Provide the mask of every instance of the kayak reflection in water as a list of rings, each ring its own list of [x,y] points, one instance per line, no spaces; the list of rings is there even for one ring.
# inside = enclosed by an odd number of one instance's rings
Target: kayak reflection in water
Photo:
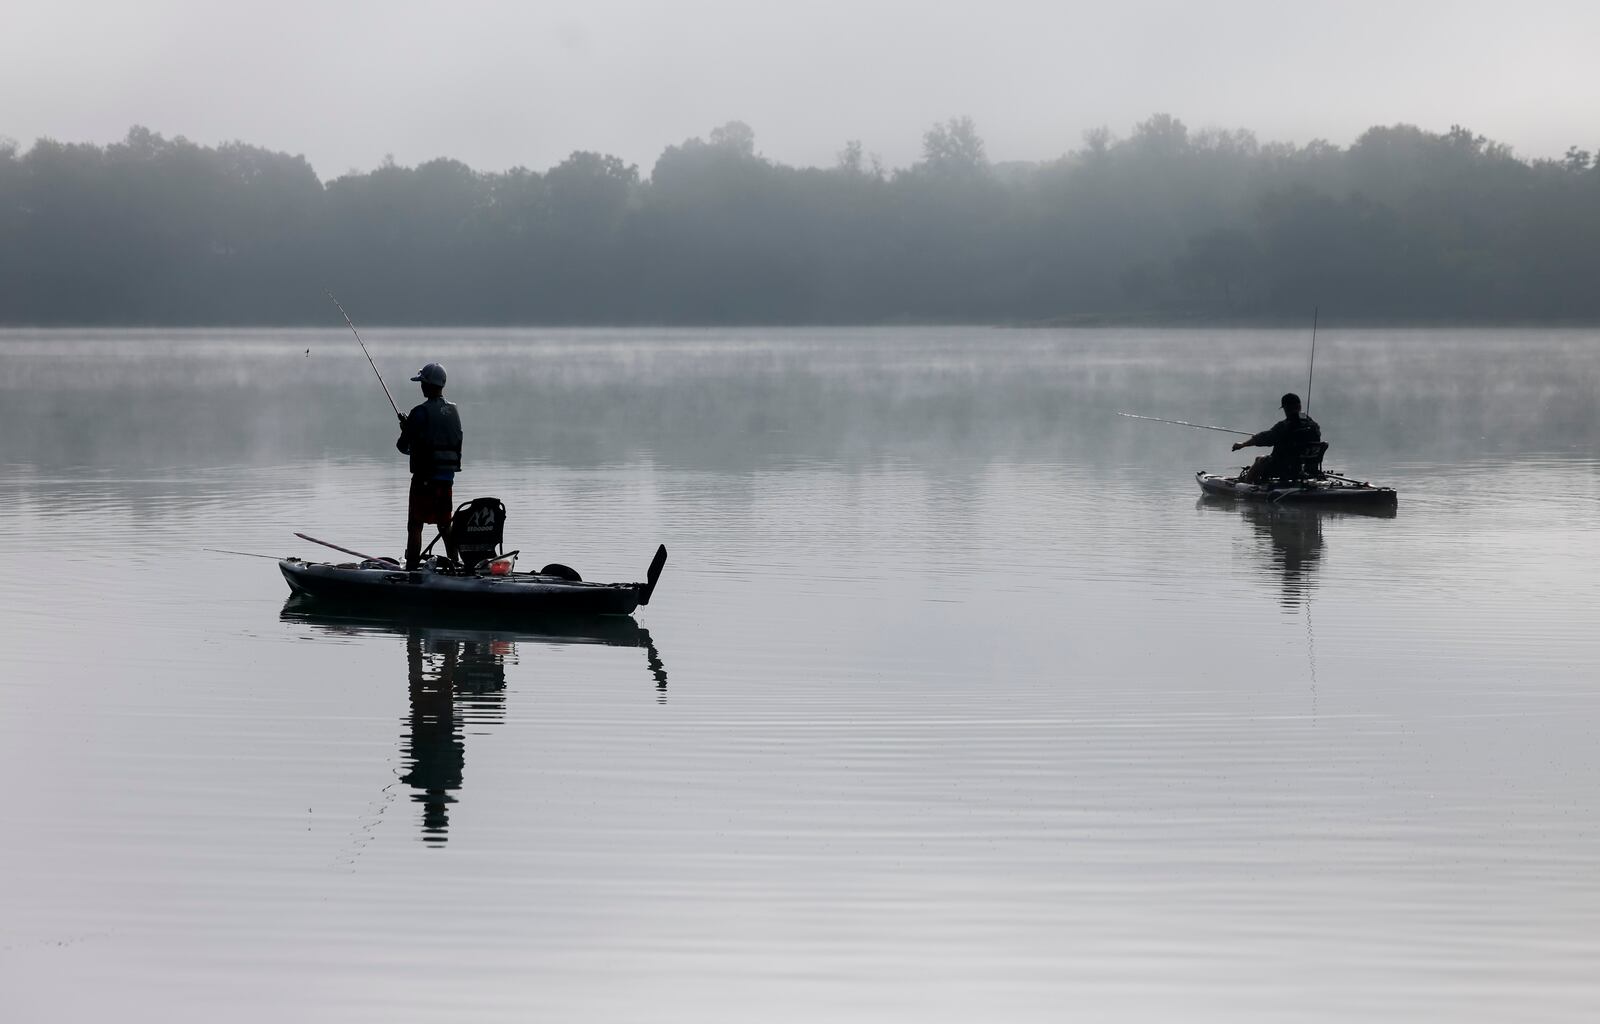
[[[666,700],[667,673],[647,630],[628,619],[602,623],[565,633],[516,635],[484,630],[411,628],[406,634],[410,710],[400,752],[409,764],[399,780],[413,789],[412,800],[423,805],[423,840],[440,844],[448,840],[449,809],[464,781],[464,728],[469,726],[501,723],[505,717],[506,664],[517,665],[516,638],[546,643],[569,643],[643,647],[651,677],[655,682],[658,703]]]
[[[1393,519],[1398,515],[1394,506],[1354,506],[1332,509],[1317,506],[1239,502],[1223,496],[1204,494],[1198,499],[1197,508],[1237,513],[1250,525],[1260,560],[1253,575],[1274,582],[1280,589],[1280,602],[1286,612],[1309,603],[1325,550],[1324,525],[1330,522],[1352,523],[1377,519]]]
[[[1266,541],[1267,570],[1278,578],[1281,588],[1280,602],[1285,611],[1290,611],[1309,601],[1315,582],[1315,571],[1320,564],[1324,549],[1323,513],[1312,509],[1265,507],[1258,505],[1245,505],[1239,512],[1250,524],[1257,538]]]
[[[288,599],[279,616],[286,622],[307,624],[314,633],[341,637],[390,638],[404,641],[407,667],[409,707],[400,740],[403,768],[398,781],[411,788],[413,801],[423,806],[423,840],[442,844],[448,839],[449,811],[464,783],[465,731],[470,727],[504,722],[508,666],[519,665],[518,645],[590,645],[642,649],[657,703],[667,700],[667,672],[649,632],[629,616],[608,616],[577,619],[545,619],[532,626],[525,622],[499,622],[478,612],[467,616],[443,614],[385,616],[350,612],[299,595]]]
[[[1243,448],[1271,446],[1272,450],[1269,455],[1260,457],[1240,475],[1239,480],[1250,483],[1263,483],[1274,480],[1298,477],[1301,473],[1302,458],[1307,449],[1321,440],[1320,426],[1301,410],[1301,398],[1295,393],[1285,393],[1280,402],[1285,418],[1269,428],[1233,445],[1231,450],[1238,451]]]

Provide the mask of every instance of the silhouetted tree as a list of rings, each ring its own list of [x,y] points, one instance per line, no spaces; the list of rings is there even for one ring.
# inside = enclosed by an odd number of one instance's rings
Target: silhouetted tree
[[[368,322],[433,323],[1014,321],[1086,316],[1283,317],[1320,305],[1346,318],[1600,318],[1600,160],[1575,145],[1560,160],[1528,160],[1458,124],[1440,133],[1405,124],[1372,127],[1349,145],[1263,143],[1247,130],[1199,129],[1157,113],[1120,138],[1104,127],[1086,133],[1079,148],[1051,161],[991,164],[975,122],[960,116],[930,126],[919,161],[890,175],[852,139],[829,169],[789,167],[761,156],[750,126],[734,120],[662,151],[647,177],[618,157],[580,150],[550,169],[481,173],[449,158],[348,173],[323,183],[304,159],[235,142],[211,148],[137,127],[106,147],[38,139],[28,150],[0,139],[0,323],[327,323],[323,287],[334,287]]]

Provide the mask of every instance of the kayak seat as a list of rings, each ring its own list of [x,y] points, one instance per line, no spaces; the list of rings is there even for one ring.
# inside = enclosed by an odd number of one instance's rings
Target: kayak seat
[[[1298,461],[1299,476],[1304,479],[1319,479],[1324,476],[1322,462],[1328,448],[1328,443],[1319,441],[1307,445],[1300,455]]]
[[[1325,476],[1322,462],[1328,447],[1327,442],[1308,443],[1297,455],[1288,455],[1275,457],[1265,456],[1258,460],[1255,467],[1246,467],[1239,476],[1239,481],[1263,485],[1296,485],[1311,480],[1319,480]]]
[[[447,528],[448,536],[447,548],[452,548],[464,569],[470,571],[479,563],[502,555],[506,508],[496,497],[480,497],[461,504],[454,512]],[[441,531],[423,552],[425,556],[447,531]]]

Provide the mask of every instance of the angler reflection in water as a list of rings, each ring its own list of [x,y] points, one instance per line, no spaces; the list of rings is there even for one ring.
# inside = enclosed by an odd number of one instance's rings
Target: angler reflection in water
[[[1308,508],[1239,501],[1211,496],[1199,498],[1197,508],[1216,511],[1236,511],[1250,524],[1257,549],[1265,558],[1263,575],[1271,575],[1281,587],[1280,602],[1286,610],[1292,610],[1309,600],[1316,570],[1323,554],[1322,512]]]
[[[281,613],[283,620],[309,624],[315,632],[343,636],[388,636],[404,639],[409,703],[400,745],[404,765],[398,780],[410,788],[412,801],[421,805],[423,841],[440,845],[448,840],[450,810],[465,782],[465,736],[471,728],[504,722],[508,666],[519,665],[518,645],[595,645],[642,648],[658,702],[666,701],[667,672],[648,632],[630,617],[606,617],[567,623],[547,622],[534,631],[522,625],[488,629],[480,619],[459,627],[436,619],[423,623],[332,613],[303,598],[291,598]]]
[[[504,719],[505,666],[508,659],[515,665],[515,644],[507,640],[450,635],[429,637],[422,629],[411,629],[406,638],[410,704],[409,731],[402,741],[402,753],[410,765],[399,781],[413,788],[412,801],[423,804],[423,840],[442,843],[447,839],[449,806],[463,783],[465,752],[464,725],[497,723]]]
[[[1280,602],[1286,610],[1294,609],[1310,598],[1315,582],[1315,572],[1320,564],[1324,551],[1322,513],[1311,509],[1250,504],[1241,510],[1269,558],[1271,567],[1281,584]]]
[[[1327,521],[1345,519],[1394,519],[1397,513],[1393,506],[1334,510],[1305,506],[1243,501],[1208,495],[1200,499],[1197,507],[1214,510],[1236,510],[1250,525],[1259,550],[1265,556],[1265,571],[1275,578],[1281,588],[1280,602],[1287,611],[1309,602],[1324,553],[1324,527]]]

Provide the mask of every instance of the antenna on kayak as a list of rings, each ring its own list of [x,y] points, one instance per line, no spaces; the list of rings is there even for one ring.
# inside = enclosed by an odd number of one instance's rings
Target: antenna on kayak
[[[1310,364],[1308,370],[1308,381],[1303,409],[1306,416],[1310,416],[1312,379],[1314,372],[1315,344],[1319,307],[1314,307],[1313,328],[1311,339],[1311,345]]]
[[[344,317],[376,375],[397,417],[403,419],[393,398],[364,343],[360,336],[359,332],[348,314],[329,289],[324,291]]]

